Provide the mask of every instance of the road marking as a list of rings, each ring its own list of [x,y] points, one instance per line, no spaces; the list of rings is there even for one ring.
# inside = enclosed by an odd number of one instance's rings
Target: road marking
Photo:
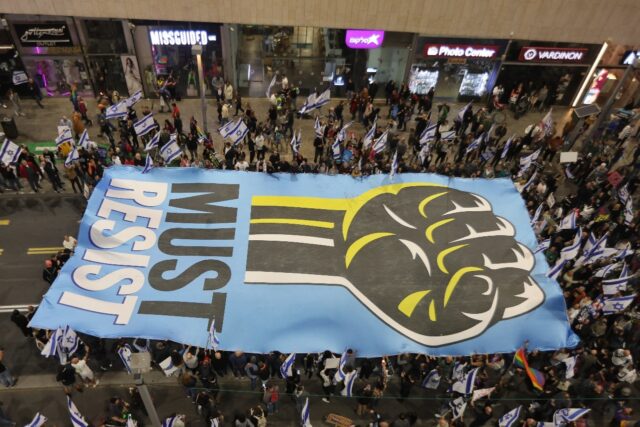
[[[0,306],[0,313],[12,313],[14,310],[25,311],[27,310],[29,306],[33,306],[33,307],[37,308],[38,304],[23,304],[21,305],[8,305]]]
[[[4,249],[1,249],[0,247],[0,256],[4,255],[3,254]]]
[[[27,253],[27,255],[49,255],[54,254],[64,249],[63,247],[40,247],[36,248],[28,248]]]
[[[10,225],[10,220],[6,219],[1,219],[0,222],[0,226],[6,226]]]

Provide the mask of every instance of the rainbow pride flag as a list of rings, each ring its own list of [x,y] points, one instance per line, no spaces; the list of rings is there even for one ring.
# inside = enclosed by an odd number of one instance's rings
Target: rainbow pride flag
[[[536,369],[530,367],[526,358],[526,353],[524,348],[520,348],[515,354],[514,359],[514,365],[520,368],[524,369],[532,383],[533,387],[541,392],[543,390],[545,382],[544,374]]]

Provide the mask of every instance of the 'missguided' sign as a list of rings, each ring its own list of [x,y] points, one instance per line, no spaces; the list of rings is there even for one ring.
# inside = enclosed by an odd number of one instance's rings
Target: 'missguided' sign
[[[306,352],[355,348],[363,357],[406,352],[453,355],[515,351],[527,339],[531,348],[552,349],[575,346],[579,342],[568,326],[565,303],[558,284],[544,275],[548,268],[542,255],[531,252],[537,244],[523,201],[510,180],[457,179],[428,174],[377,175],[357,180],[347,176],[299,175],[209,171],[192,168],[159,168],[142,175],[139,168],[123,167],[108,168],[91,196],[80,226],[77,249],[46,294],[31,324],[36,327],[52,329],[69,324],[75,330],[106,338],[134,337],[171,340],[203,347],[208,345],[208,329],[213,320],[223,350]]]

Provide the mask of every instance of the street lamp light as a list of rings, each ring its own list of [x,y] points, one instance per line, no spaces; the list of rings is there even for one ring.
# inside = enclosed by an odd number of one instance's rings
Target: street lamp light
[[[202,118],[202,122],[203,130],[206,134],[208,131],[206,113],[205,84],[204,79],[204,75],[202,61],[202,55],[203,49],[202,45],[198,44],[192,46],[192,54],[196,55],[198,76],[199,82],[199,89],[201,101]]]

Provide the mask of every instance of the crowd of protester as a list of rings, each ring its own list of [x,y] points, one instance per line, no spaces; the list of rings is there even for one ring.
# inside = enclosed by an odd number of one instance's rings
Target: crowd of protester
[[[175,133],[184,153],[170,165],[242,171],[366,175],[384,173],[429,172],[458,177],[511,177],[524,198],[542,251],[563,291],[568,310],[568,319],[581,341],[579,347],[552,352],[532,351],[527,355],[529,365],[542,372],[546,379],[542,390],[536,390],[510,354],[476,355],[456,358],[409,354],[370,359],[357,357],[357,349],[348,351],[345,371],[358,370],[353,399],[355,415],[375,426],[408,426],[416,423],[415,413],[386,414],[378,411],[379,400],[388,397],[388,385],[395,381],[399,390],[391,395],[401,400],[416,396],[438,397],[443,409],[435,414],[438,427],[496,425],[500,417],[520,404],[524,404],[518,425],[533,427],[552,418],[557,409],[587,407],[593,411],[567,425],[584,426],[628,426],[639,419],[632,411],[640,352],[640,316],[637,292],[639,217],[633,209],[633,198],[638,185],[638,119],[613,117],[597,141],[585,141],[577,163],[559,164],[559,154],[573,129],[571,123],[558,130],[554,123],[533,123],[520,135],[512,134],[496,112],[495,98],[487,108],[467,106],[454,118],[447,103],[435,104],[433,91],[423,96],[412,95],[405,84],[398,88],[392,81],[385,86],[385,105],[374,101],[378,86],[349,91],[347,100],[309,113],[299,114],[298,90],[281,81],[266,117],[258,119],[252,105],[243,102],[227,81],[216,94],[220,127],[232,120],[242,120],[250,130],[241,142],[216,144],[192,116],[185,127],[179,107],[168,89],[162,100],[170,108],[171,118],[157,124],[157,130],[141,137],[135,135],[134,121],[150,113],[148,106],[130,108],[126,118],[114,122],[105,118],[105,109],[120,100],[106,96],[99,100],[98,126],[105,143],[79,152],[79,158],[68,165],[59,165],[71,148],[62,145],[57,153],[46,151],[37,157],[24,146],[17,164],[2,165],[0,189],[22,191],[24,179],[34,192],[41,191],[41,181],[48,180],[55,191],[65,190],[60,170],[75,192],[88,193],[110,165],[145,166],[145,156],[153,156],[155,167],[165,166],[159,151]],[[168,357],[178,369],[174,373],[204,420],[214,420],[235,426],[265,426],[280,404],[294,402],[299,413],[309,393],[306,387],[314,382],[321,386],[327,405],[345,386],[333,362],[341,355],[330,353],[298,355],[294,372],[283,381],[279,372],[286,354],[253,354],[207,350],[168,342],[108,341],[81,334],[83,345],[61,366],[57,377],[68,394],[99,383],[93,372],[124,368],[116,352],[126,344],[134,351],[150,351],[156,367]],[[228,414],[221,399],[219,379],[226,377],[245,378],[260,397],[246,413]],[[496,388],[487,396],[469,404],[465,416],[456,418],[449,403],[460,395],[448,389],[468,370],[480,367],[475,382],[476,389]],[[105,418],[113,425],[126,425],[126,413],[140,419],[145,407],[134,388],[126,398],[112,398]],[[295,120],[316,118],[315,135],[302,143],[313,143],[313,162],[301,154],[300,149],[288,142],[294,135]],[[67,235],[63,250],[44,262],[43,279],[50,285],[75,249],[76,240]],[[15,311],[11,319],[42,351],[52,333],[27,327],[35,307],[26,314]],[[71,119],[60,120],[78,136],[90,122],[78,104]],[[613,313],[603,313],[604,298],[636,296],[632,303]],[[602,282],[620,276],[623,268],[627,278],[624,289],[605,295]],[[8,367],[3,365],[0,350],[0,380],[7,386],[14,384]],[[160,133],[158,148],[144,151],[156,131]],[[349,119],[362,123],[365,132],[345,128]],[[581,242],[568,260],[562,253],[577,241]],[[566,216],[575,215],[575,226],[564,227]],[[428,381],[434,372],[442,379],[435,387]],[[375,122],[376,129],[369,141],[364,134]],[[436,125],[432,138],[424,138],[425,131]],[[374,148],[381,137],[388,138],[383,148]]]

